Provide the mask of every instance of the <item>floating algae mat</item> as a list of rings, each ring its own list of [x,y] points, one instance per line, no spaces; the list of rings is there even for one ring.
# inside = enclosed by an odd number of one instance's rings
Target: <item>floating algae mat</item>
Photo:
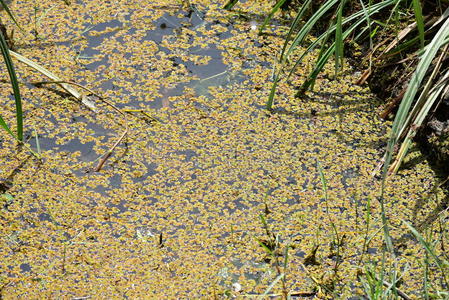
[[[357,276],[365,271],[364,264],[381,264],[383,243],[379,198],[381,182],[372,175],[382,156],[389,126],[378,118],[378,103],[367,89],[355,86],[349,69],[337,80],[330,80],[334,70],[328,70],[317,80],[315,90],[303,99],[294,99],[294,87],[300,84],[314,60],[312,55],[289,83],[280,83],[275,113],[270,114],[263,108],[271,86],[272,65],[287,29],[281,26],[267,29],[267,35],[258,36],[249,23],[252,18],[260,23],[272,5],[263,1],[239,4],[240,14],[221,11],[222,2],[194,1],[195,10],[189,12],[175,1],[75,1],[68,7],[61,1],[40,1],[34,4],[19,2],[11,5],[25,31],[16,31],[14,45],[17,52],[39,63],[62,78],[84,85],[120,109],[126,117],[130,131],[98,173],[93,168],[124,131],[124,117],[93,96],[96,112],[74,100],[55,84],[35,85],[48,79],[16,61],[16,68],[22,83],[26,129],[31,147],[43,155],[39,161],[25,149],[18,149],[6,132],[1,132],[0,187],[1,198],[0,225],[0,293],[5,299],[38,298],[86,299],[197,298],[245,297],[249,295],[282,295],[283,289],[297,296],[340,298],[364,294]],[[437,179],[421,154],[415,150],[399,174],[389,180],[386,191],[386,210],[392,224],[391,233],[397,247],[397,263],[404,281],[401,290],[416,298],[424,274],[419,264],[426,253],[411,236],[401,220],[406,220],[422,230],[432,231],[432,222],[438,218],[439,206],[445,197],[437,187]],[[13,125],[14,115],[7,75],[3,70],[0,84],[2,115]],[[366,218],[368,201],[371,215],[369,225]]]

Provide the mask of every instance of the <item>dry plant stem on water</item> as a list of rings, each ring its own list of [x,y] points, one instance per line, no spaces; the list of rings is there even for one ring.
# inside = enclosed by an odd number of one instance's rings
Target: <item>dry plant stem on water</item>
[[[48,81],[44,82],[38,82],[34,84],[67,84],[74,85],[83,89],[87,91],[98,98],[102,102],[109,106],[122,116],[124,120],[125,129],[119,137],[115,143],[101,158],[97,165],[94,169],[95,172],[99,172],[107,160],[112,154],[115,149],[122,141],[129,131],[128,122],[125,113],[103,97],[99,95],[90,89],[80,84],[74,82],[68,81]]]
[[[91,110],[96,112],[95,106],[87,100],[87,98],[80,93],[75,89],[65,82],[59,77],[42,66],[19,54],[13,51],[9,50],[9,54],[17,59],[21,62],[25,64],[43,74],[55,82],[60,82],[59,84],[61,87]]]

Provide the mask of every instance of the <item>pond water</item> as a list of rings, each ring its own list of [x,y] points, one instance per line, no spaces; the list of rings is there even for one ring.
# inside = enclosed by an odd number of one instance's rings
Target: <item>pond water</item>
[[[126,119],[99,100],[94,100],[97,113],[74,100],[56,85],[37,86],[30,83],[46,80],[42,75],[17,62],[16,67],[22,81],[26,129],[31,147],[37,151],[36,139],[32,133],[36,130],[43,158],[40,162],[24,150],[19,150],[5,133],[1,131],[0,191],[10,196],[1,209],[0,268],[1,295],[8,299],[27,297],[70,298],[208,298],[262,294],[278,275],[277,261],[288,247],[285,284],[292,293],[322,297],[329,292],[317,287],[316,278],[324,287],[334,282],[333,293],[344,297],[361,292],[357,276],[362,261],[378,262],[381,258],[382,236],[380,218],[373,218],[365,231],[368,200],[373,216],[379,214],[380,181],[371,175],[382,156],[389,124],[378,118],[379,104],[366,88],[354,85],[354,72],[348,65],[343,75],[334,81],[332,65],[317,81],[315,90],[302,99],[294,98],[295,90],[313,64],[313,55],[307,58],[292,80],[280,83],[275,112],[269,113],[263,108],[271,87],[272,67],[288,28],[281,26],[268,27],[265,36],[252,29],[270,9],[270,3],[248,1],[239,5],[240,13],[221,11],[222,1],[193,1],[196,10],[190,12],[174,1],[75,1],[69,6],[53,1],[11,3],[25,32],[16,32],[16,51],[37,62],[63,78],[87,86],[125,113]],[[392,236],[403,243],[407,256],[399,261],[408,265],[406,291],[413,294],[414,287],[421,279],[417,258],[423,250],[409,239],[401,239],[406,232],[401,218],[419,226],[428,219],[444,196],[440,190],[427,193],[436,183],[434,174],[419,152],[414,151],[400,174],[390,179],[386,192],[387,209],[393,225]],[[12,123],[14,115],[7,78],[4,71],[0,85],[2,116]],[[123,132],[126,121],[130,131],[98,173],[94,167]],[[276,236],[279,243],[271,258],[264,249]],[[324,196],[318,163],[327,182],[327,200]],[[333,223],[343,241],[336,251]],[[371,244],[363,246],[366,235],[372,236]],[[280,281],[270,292],[281,293]],[[267,231],[260,216],[267,221]],[[316,252],[315,262],[310,258]]]

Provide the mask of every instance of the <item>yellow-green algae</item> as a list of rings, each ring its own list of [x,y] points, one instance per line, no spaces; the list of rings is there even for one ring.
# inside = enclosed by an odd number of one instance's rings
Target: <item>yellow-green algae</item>
[[[267,218],[273,231],[281,237],[281,247],[291,244],[286,284],[289,291],[310,292],[318,287],[311,276],[324,284],[337,281],[335,295],[320,290],[316,297],[347,297],[362,290],[356,274],[364,269],[359,262],[380,261],[383,243],[378,199],[381,183],[371,176],[380,159],[388,125],[377,118],[379,104],[366,89],[354,85],[350,69],[337,81],[327,80],[334,75],[331,67],[317,80],[315,92],[302,99],[294,99],[294,87],[301,83],[314,58],[309,56],[291,82],[279,84],[278,113],[270,115],[262,108],[271,86],[269,65],[278,53],[286,28],[272,28],[269,36],[257,36],[246,21],[219,10],[223,2],[193,1],[200,10],[207,10],[207,28],[180,27],[163,37],[160,45],[150,40],[157,20],[167,15],[182,16],[183,9],[172,1],[75,1],[68,7],[61,1],[18,2],[11,5],[26,33],[15,31],[17,51],[66,79],[83,83],[123,109],[140,109],[160,120],[154,123],[138,113],[129,114],[130,133],[99,173],[91,172],[95,160],[115,142],[123,120],[100,101],[101,113],[95,113],[57,92],[60,88],[48,89],[22,84],[27,133],[35,127],[41,139],[43,161],[38,161],[23,149],[19,151],[9,136],[1,131],[0,178],[12,185],[7,192],[15,198],[12,204],[0,210],[1,294],[5,299],[28,298],[32,299],[85,297],[107,299],[222,297],[227,290],[236,296],[263,293],[277,275],[273,265],[265,264],[266,254],[256,241],[267,238],[258,216],[269,210]],[[445,196],[435,187],[437,180],[426,162],[410,157],[410,165],[387,182],[386,210],[392,224],[391,236],[402,243],[397,265],[406,268],[402,290],[417,298],[424,274],[420,264],[425,253],[422,247],[406,237],[407,230],[401,219],[422,227]],[[192,47],[208,48],[211,44],[220,49],[229,72],[239,72],[247,78],[222,87],[210,87],[210,96],[197,94],[193,88],[186,87],[180,96],[165,96],[163,92],[197,78],[182,64],[174,63],[173,58],[203,66],[212,58],[189,53]],[[340,253],[343,258],[337,279],[333,278],[334,262],[330,245],[333,240],[331,220],[345,241]],[[14,115],[6,73],[1,72],[2,117],[12,122]],[[369,247],[378,251],[361,256],[365,235],[367,199],[371,199],[372,217],[368,234],[373,237]],[[248,1],[238,7],[249,14],[267,13],[273,3],[266,1]],[[16,66],[23,82],[43,81],[43,76],[17,62]],[[328,182],[328,215],[317,168],[317,160],[322,165]],[[299,264],[318,245],[317,266],[307,266],[310,275]],[[93,38],[101,38],[93,58],[85,59],[80,56]],[[102,31],[88,26],[120,20],[120,26],[104,26]],[[230,36],[220,39],[217,34],[230,31]],[[100,65],[92,69],[83,65],[96,62]],[[162,102],[162,108],[154,109],[156,101]],[[437,270],[431,269],[430,276],[439,276]],[[281,292],[279,283],[272,292]],[[241,290],[231,287],[239,282]]]

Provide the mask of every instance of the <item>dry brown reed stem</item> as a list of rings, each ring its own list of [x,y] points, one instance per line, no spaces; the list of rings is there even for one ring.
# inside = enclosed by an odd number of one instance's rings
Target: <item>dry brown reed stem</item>
[[[406,91],[406,88],[405,88],[399,93],[400,94],[391,100],[393,101],[390,101],[384,110],[380,115],[380,116],[382,119],[386,119],[391,112],[396,108],[402,99]]]

